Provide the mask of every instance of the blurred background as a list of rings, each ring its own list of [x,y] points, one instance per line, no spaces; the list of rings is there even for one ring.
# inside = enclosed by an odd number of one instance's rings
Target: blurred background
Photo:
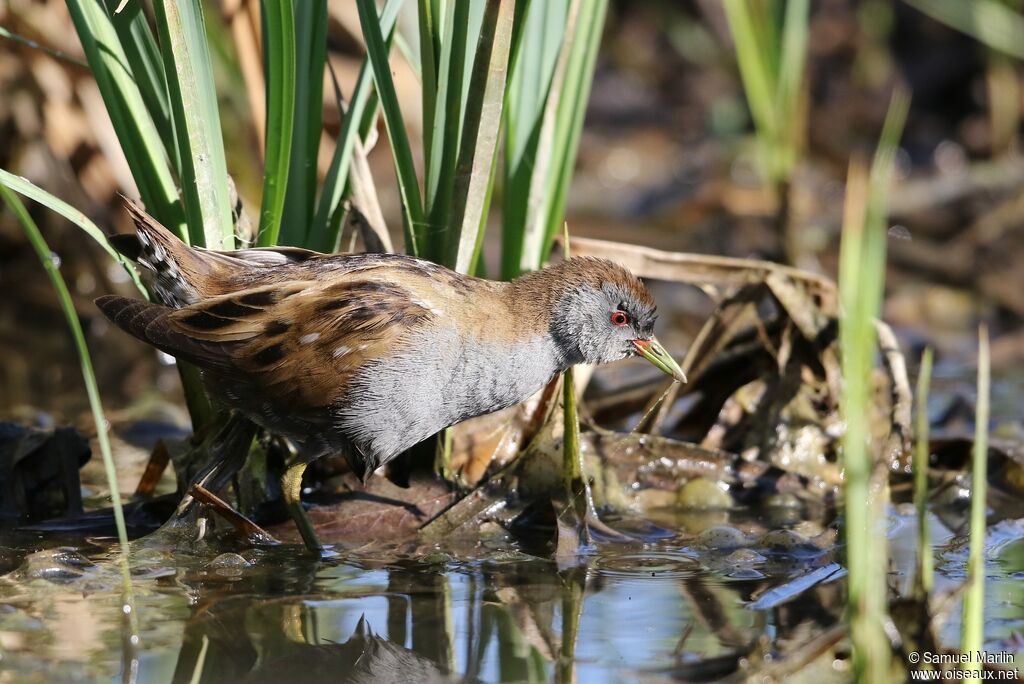
[[[941,0],[816,0],[810,3],[806,65],[774,135],[760,124],[725,7],[719,0],[617,0],[609,8],[567,208],[571,233],[682,251],[786,261],[835,277],[847,166],[851,157],[871,158],[894,86],[902,84],[913,98],[897,161],[897,185],[891,196],[888,279],[884,315],[895,328],[913,367],[925,342],[938,348],[938,382],[972,382],[977,323],[986,321],[992,329],[996,417],[1015,423],[1024,374],[1024,160],[1020,156],[1022,26],[1020,2]],[[24,176],[81,210],[107,230],[128,230],[118,194],[138,195],[63,0],[2,0],[0,9],[0,107],[0,167]],[[0,415],[89,426],[77,359],[51,287],[12,215],[1,212],[0,234]],[[167,360],[109,327],[91,304],[93,297],[128,288],[127,276],[81,231],[45,208],[29,203],[69,283],[86,331],[106,403],[115,420],[129,413],[186,425],[177,373]],[[229,169],[248,216],[258,212],[261,179],[258,110],[243,85],[248,56],[235,49],[238,27],[260,25],[250,2],[210,2],[207,13]],[[329,2],[328,52],[344,93],[350,91],[365,52],[354,1]],[[401,246],[399,198],[391,156],[385,141],[370,152],[369,160],[387,223]],[[710,306],[698,292],[676,291],[662,304],[681,349]],[[399,49],[391,61],[414,149],[420,149],[418,85]],[[342,120],[329,84],[325,86],[323,149],[329,149]],[[759,166],[758,145],[782,145],[777,176]],[[496,273],[498,230],[491,230],[483,252],[490,273]],[[415,3],[409,3],[399,31],[416,37]],[[500,210],[490,213],[491,226],[501,224]],[[331,155],[321,153],[321,176]]]

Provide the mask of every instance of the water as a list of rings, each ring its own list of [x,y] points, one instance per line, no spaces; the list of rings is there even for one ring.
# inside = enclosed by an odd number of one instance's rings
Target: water
[[[644,542],[598,544],[570,568],[551,561],[550,531],[537,531],[537,539],[512,537],[497,530],[431,545],[381,544],[339,550],[330,560],[311,560],[301,547],[209,547],[185,553],[154,534],[132,543],[134,609],[139,623],[138,643],[131,642],[119,569],[110,539],[0,534],[0,684],[31,682],[287,682],[552,681],[613,682],[710,681],[759,674],[817,684],[849,681],[843,644],[789,673],[786,668],[800,660],[804,645],[838,625],[844,636],[845,583],[843,549],[836,547],[836,515],[789,507],[769,509],[701,512],[654,509],[644,513],[667,533],[646,533]],[[987,538],[986,649],[1017,652],[1017,667],[1024,666],[1024,522],[997,510]],[[936,564],[936,594],[953,594],[965,578],[966,553],[963,501],[933,510],[931,532]],[[890,599],[910,595],[916,561],[916,520],[911,508],[896,504],[888,514]],[[960,604],[955,597],[947,602],[940,638],[949,647],[959,642]],[[1005,393],[996,384],[995,417],[1017,415],[1020,385]],[[614,528],[644,529],[627,521],[609,520]],[[139,475],[123,468],[121,474],[133,483]],[[95,499],[103,499],[102,486],[91,487]],[[138,470],[145,464],[146,451],[138,451]],[[123,447],[120,462],[131,456]]]
[[[107,541],[80,540],[68,551],[52,547],[70,540],[8,539],[5,564],[18,568],[0,580],[0,682],[55,682],[130,681],[146,682],[329,681],[566,681],[597,682],[694,680],[715,681],[745,666],[748,673],[776,668],[811,638],[838,624],[845,603],[841,552],[821,539],[763,530],[750,515],[729,518],[742,544],[721,542],[721,515],[675,516],[680,535],[651,542],[599,544],[574,567],[562,568],[509,537],[457,540],[427,547],[406,544],[339,549],[337,557],[316,561],[294,546],[185,555],[161,543],[159,534],[133,543],[132,566],[135,607],[140,626],[138,646],[130,644],[118,568]],[[986,643],[995,651],[1024,631],[1024,524],[1006,520],[991,528],[989,538]],[[916,545],[914,516],[901,507],[890,514],[891,586],[896,594],[909,593]],[[932,525],[940,592],[951,590],[962,579],[967,552],[937,516]],[[845,665],[829,656],[800,671],[817,682],[847,680]],[[959,608],[941,634],[951,644],[956,644]],[[51,549],[27,555],[26,549],[42,544]]]

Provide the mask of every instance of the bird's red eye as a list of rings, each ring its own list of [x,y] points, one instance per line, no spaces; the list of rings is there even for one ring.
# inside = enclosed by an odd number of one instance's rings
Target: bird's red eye
[[[616,326],[626,326],[629,322],[629,316],[622,311],[618,311],[613,312],[611,316],[611,322]]]

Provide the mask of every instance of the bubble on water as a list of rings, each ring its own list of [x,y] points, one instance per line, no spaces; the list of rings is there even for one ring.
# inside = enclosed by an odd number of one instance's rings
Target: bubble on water
[[[902,225],[893,225],[888,230],[888,235],[890,238],[907,241],[912,241],[912,236],[910,230],[906,227]]]
[[[966,150],[958,143],[950,140],[946,140],[938,144],[933,154],[933,160],[936,167],[940,173],[952,175],[965,172],[969,164],[969,160]]]
[[[911,172],[913,165],[911,157],[908,151],[902,148],[897,148],[894,155],[893,170],[893,175],[896,180],[902,180],[908,178]]]

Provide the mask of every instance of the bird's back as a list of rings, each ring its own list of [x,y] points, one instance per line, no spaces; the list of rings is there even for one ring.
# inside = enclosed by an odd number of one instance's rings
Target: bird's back
[[[395,454],[339,417],[354,402],[353,391],[366,395],[367,388],[380,387],[391,362],[416,357],[422,366],[405,368],[411,374],[388,395],[372,392],[380,400],[364,406],[368,410],[401,418],[387,407],[409,406],[409,392],[426,371],[454,370],[443,362],[445,354],[457,351],[436,348],[443,340],[461,338],[454,321],[472,321],[499,305],[501,285],[463,276],[430,262],[394,254],[324,255],[289,248],[217,252],[188,247],[137,208],[133,213],[138,231],[133,242],[121,237],[113,244],[150,272],[153,288],[164,305],[117,297],[103,297],[96,302],[112,322],[143,341],[202,368],[210,392],[265,427],[294,439],[314,457],[328,451],[356,448],[356,461],[370,469]],[[428,393],[415,395],[425,412],[441,407],[442,387],[435,384]],[[419,430],[391,422],[379,428],[406,437],[388,444],[404,443]],[[410,355],[409,345],[419,345],[419,355]],[[417,422],[423,430],[434,423]]]

